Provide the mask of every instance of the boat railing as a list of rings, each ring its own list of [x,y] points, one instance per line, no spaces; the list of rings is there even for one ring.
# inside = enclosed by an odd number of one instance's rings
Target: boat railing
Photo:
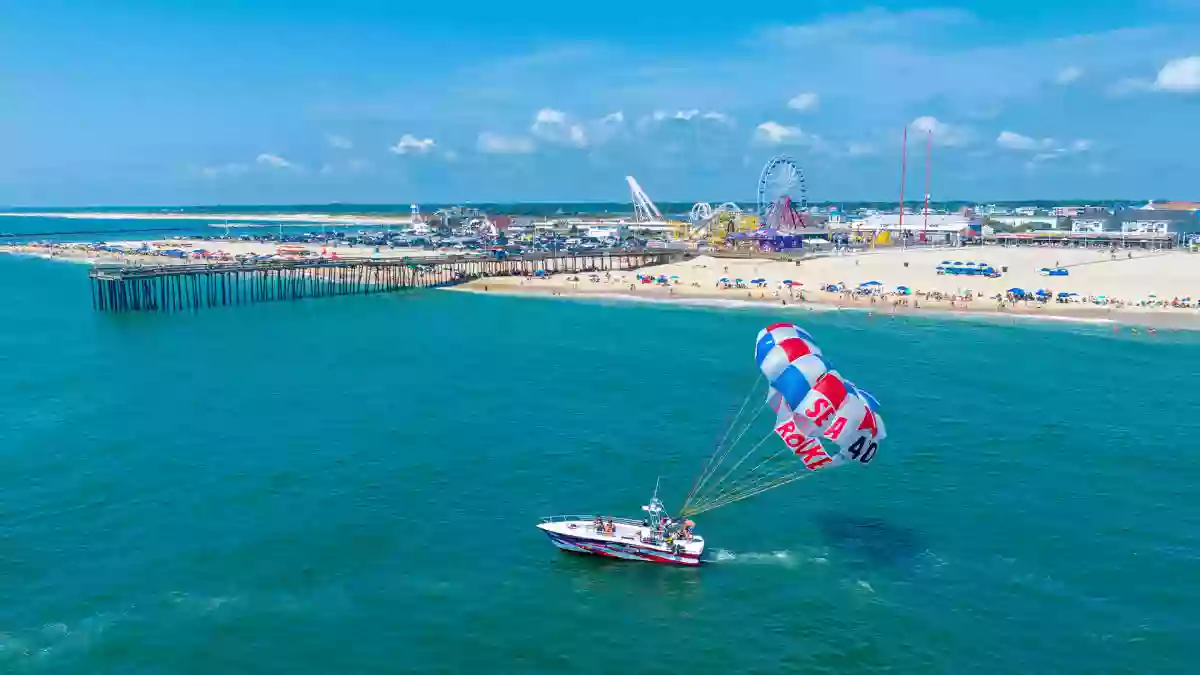
[[[595,520],[597,514],[578,514],[576,515],[564,515],[544,517],[541,520],[542,523],[565,522],[570,521],[586,521],[590,523]],[[617,517],[612,517],[611,521],[615,524],[619,523],[636,527],[640,527],[644,526],[645,522],[641,520]],[[607,522],[611,518],[603,516],[604,521]]]

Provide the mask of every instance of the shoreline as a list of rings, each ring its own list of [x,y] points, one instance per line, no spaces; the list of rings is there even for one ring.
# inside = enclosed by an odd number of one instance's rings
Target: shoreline
[[[903,252],[882,252],[877,256],[817,259],[790,263],[764,259],[713,259],[702,256],[681,262],[628,271],[590,280],[562,273],[540,277],[501,276],[478,279],[456,286],[454,290],[522,296],[534,295],[592,300],[723,308],[783,307],[801,311],[854,311],[891,316],[928,316],[932,318],[966,318],[1014,322],[1019,320],[1100,325],[1177,329],[1200,331],[1200,305],[1173,306],[1169,303],[1133,303],[1114,296],[1094,302],[1089,297],[1070,302],[1015,300],[990,294],[1017,281],[1005,279],[989,280],[921,276],[921,269],[911,269]],[[76,244],[0,244],[0,252],[76,264],[172,265],[193,262],[190,258],[175,258],[137,253],[98,251]],[[1070,280],[1080,291],[1095,283],[1105,284],[1098,289],[1116,288],[1124,280],[1102,278],[1125,269],[1138,274],[1125,282],[1136,286],[1147,266],[1171,265],[1167,256],[1147,256],[1111,262],[1093,257],[1072,262],[1105,262],[1101,265],[1086,265],[1081,279]],[[841,293],[822,292],[820,279],[843,279],[853,273],[857,278],[906,280],[914,290],[904,295],[891,291],[861,294],[844,285]],[[718,275],[773,278],[776,282],[755,287],[722,285]],[[371,257],[423,257],[437,252],[387,248]],[[222,245],[236,253],[250,253],[262,246],[240,242],[204,241],[205,246]],[[1194,258],[1175,256],[1174,265],[1183,265],[1187,286],[1192,286]],[[338,255],[373,254],[371,247],[332,249]],[[1014,272],[1031,289],[1051,280]],[[950,290],[967,283],[976,288],[991,285],[992,290]],[[801,285],[789,289],[780,279],[804,279]],[[927,259],[938,259],[950,253],[937,251],[920,254]],[[640,283],[643,275],[662,279],[662,283]]]
[[[637,295],[624,290],[574,290],[551,286],[536,287],[497,283],[497,278],[475,280],[440,290],[477,294],[560,299],[590,302],[605,301],[635,304],[723,309],[773,308],[791,312],[853,312],[882,317],[927,317],[934,320],[955,319],[1006,322],[1026,321],[1030,322],[1090,325],[1098,327],[1111,326],[1115,331],[1124,327],[1200,331],[1200,313],[1187,315],[1168,311],[1157,311],[1085,309],[1050,311],[1046,309],[999,310],[974,307],[954,309],[932,301],[918,308],[882,306],[861,302],[832,302],[820,300],[809,300],[784,303],[777,298],[743,298],[711,293]]]

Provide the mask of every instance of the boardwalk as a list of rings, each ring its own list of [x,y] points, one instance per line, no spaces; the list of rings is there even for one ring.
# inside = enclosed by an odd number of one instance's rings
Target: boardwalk
[[[516,256],[501,260],[476,257],[455,256],[403,259],[286,260],[251,263],[213,263],[143,266],[97,264],[89,274],[94,308],[103,311],[172,311],[245,304],[257,302],[372,293],[444,286],[489,276],[620,271],[675,261],[686,255],[681,251],[614,251],[585,254]]]

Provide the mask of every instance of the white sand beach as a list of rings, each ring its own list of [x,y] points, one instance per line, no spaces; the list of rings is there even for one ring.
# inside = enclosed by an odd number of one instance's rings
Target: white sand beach
[[[701,256],[683,262],[604,276],[593,282],[590,275],[554,275],[548,278],[492,278],[471,282],[463,290],[516,293],[542,293],[579,296],[604,295],[687,302],[701,300],[814,305],[894,312],[933,310],[995,314],[999,312],[1039,316],[1200,327],[1200,312],[1195,301],[1200,297],[1200,255],[1183,252],[1120,252],[1114,260],[1107,251],[1052,248],[1008,248],[988,246],[937,250],[891,250],[786,262],[766,259],[738,259]],[[936,268],[944,261],[986,263],[1003,272],[999,278],[938,275]],[[1012,301],[1004,295],[1010,289],[1077,294],[1061,302]],[[868,280],[881,282],[872,295],[821,291],[823,285],[842,284],[851,291]],[[1043,277],[1040,268],[1064,266],[1068,277]],[[637,274],[671,279],[668,285],[642,283]],[[724,288],[721,277],[746,281],[746,288]],[[779,287],[785,279],[802,284],[791,288]],[[752,279],[766,279],[766,284],[756,287],[749,284]],[[900,285],[912,290],[908,296],[895,291]]]

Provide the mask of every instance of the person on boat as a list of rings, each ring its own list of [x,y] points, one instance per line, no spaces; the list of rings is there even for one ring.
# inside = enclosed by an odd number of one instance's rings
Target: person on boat
[[[614,534],[615,530],[615,526],[610,515],[605,526],[605,533],[610,536]]]
[[[603,531],[604,527],[603,519],[600,515],[596,515],[594,519],[593,525],[594,529],[597,533]]]

